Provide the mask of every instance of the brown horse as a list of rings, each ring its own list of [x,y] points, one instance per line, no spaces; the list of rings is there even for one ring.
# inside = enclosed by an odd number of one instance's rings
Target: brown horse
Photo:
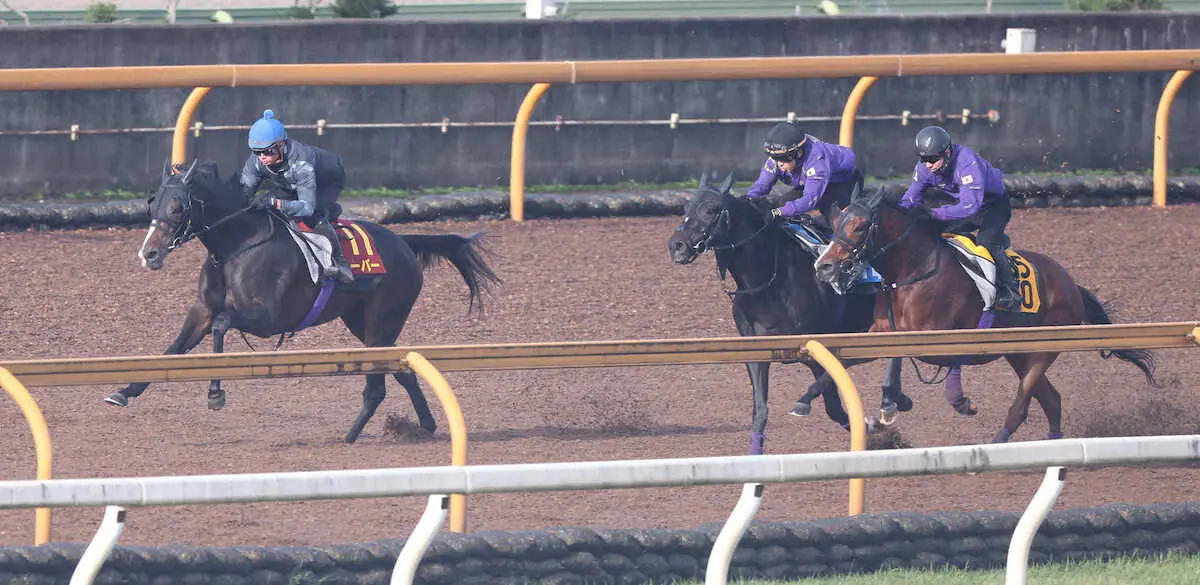
[[[887,198],[882,188],[873,196],[859,198],[844,210],[834,225],[833,242],[817,261],[818,277],[838,288],[846,287],[869,262],[884,276],[884,293],[877,296],[872,332],[970,329],[978,327],[1051,326],[1112,323],[1104,306],[1092,292],[1077,284],[1060,264],[1048,257],[1034,252],[1019,251],[1036,274],[1037,299],[1029,297],[1036,287],[1023,287],[1027,309],[1023,312],[985,311],[983,297],[942,236],[941,223],[934,220],[923,210],[905,210]],[[1027,417],[1030,398],[1036,398],[1049,419],[1049,439],[1061,438],[1061,397],[1045,374],[1060,352],[1046,352],[1003,354],[1020,379],[1018,392],[1004,424],[992,442],[1006,442]],[[1113,355],[1138,367],[1154,387],[1154,356],[1146,350],[1117,350],[1100,353],[1105,359]],[[925,362],[941,366],[974,365],[994,361],[999,355],[920,358]]]

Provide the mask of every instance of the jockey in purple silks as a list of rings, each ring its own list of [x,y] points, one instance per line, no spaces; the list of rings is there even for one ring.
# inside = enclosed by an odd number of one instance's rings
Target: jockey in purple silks
[[[856,155],[850,148],[823,142],[805,133],[797,122],[783,122],[772,128],[767,135],[763,147],[768,156],[758,179],[746,193],[747,198],[758,198],[768,195],[775,184],[780,181],[793,188],[788,203],[769,211],[769,221],[779,217],[794,219],[814,209],[818,210],[830,225],[855,194],[862,190],[863,174],[856,167]]]
[[[977,242],[989,251],[995,261],[996,269],[997,307],[1011,311],[1017,309],[1022,301],[1010,263],[1005,252],[1010,242],[1004,231],[1012,215],[1010,199],[1006,194],[1002,173],[970,148],[953,143],[947,131],[937,126],[929,126],[919,131],[916,137],[916,148],[920,161],[916,164],[911,185],[901,199],[900,205],[909,208],[922,206],[924,192],[931,187],[939,188],[958,201],[929,210],[933,218],[948,223],[947,231],[959,233],[978,230]]]

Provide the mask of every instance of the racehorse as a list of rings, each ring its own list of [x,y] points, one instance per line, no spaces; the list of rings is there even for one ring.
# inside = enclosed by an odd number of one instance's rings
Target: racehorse
[[[751,200],[730,194],[734,179],[731,174],[720,186],[711,185],[703,174],[697,189],[686,205],[683,219],[668,240],[668,248],[675,264],[689,264],[706,250],[714,250],[721,279],[727,272],[733,276],[738,290],[727,292],[732,300],[733,315],[739,334],[743,336],[793,335],[865,331],[872,323],[873,294],[837,295],[832,288],[816,279],[812,256],[777,224],[764,219],[765,209],[759,209]],[[801,416],[809,414],[811,400],[820,394],[830,418],[848,428],[849,421],[831,376],[817,362],[805,361],[816,380],[793,408],[790,414]],[[767,417],[768,383],[770,362],[751,362],[746,364],[753,391],[753,424],[749,454],[762,454]],[[881,409],[884,418],[912,408],[912,401],[901,392],[900,373],[901,359],[891,359],[884,383]]]
[[[322,310],[316,302],[322,291],[291,232],[297,228],[275,211],[251,209],[235,179],[221,180],[215,163],[195,161],[187,168],[164,166],[161,187],[148,199],[150,226],[138,253],[146,269],[161,269],[169,253],[192,239],[199,239],[209,252],[199,275],[199,297],[188,312],[181,331],[164,353],[183,354],[195,347],[211,332],[214,353],[222,353],[226,334],[231,328],[263,338],[290,333],[340,318],[347,328],[369,348],[394,345],[423,287],[423,269],[447,259],[459,270],[469,292],[468,313],[482,305],[482,293],[499,280],[480,253],[481,233],[466,237],[458,235],[399,235],[368,221],[354,221],[354,232],[365,233],[386,270],[373,275],[357,276],[354,281],[325,291],[327,301]],[[348,444],[355,441],[386,395],[384,374],[367,374],[362,408],[344,439]],[[421,427],[432,433],[437,426],[414,373],[406,372],[392,374],[409,394]],[[144,392],[149,383],[133,383],[104,399],[121,407]],[[208,390],[208,407],[216,411],[224,406],[226,397],[220,381],[213,379]]]
[[[831,244],[817,261],[818,277],[843,289],[868,262],[884,276],[884,292],[876,298],[871,332],[970,329],[979,327],[1054,326],[1089,324],[1112,324],[1105,307],[1091,291],[1077,284],[1059,263],[1042,254],[1020,250],[1013,263],[1022,269],[1016,275],[1021,283],[1024,311],[984,312],[984,298],[943,237],[940,223],[932,219],[924,209],[908,210],[896,205],[882,188],[874,195],[855,199],[836,220]],[[1061,396],[1045,375],[1059,351],[1003,354],[1020,379],[1018,392],[993,442],[1006,442],[1027,417],[1031,398],[1037,399],[1048,419],[1050,439],[1062,438]],[[1106,359],[1114,355],[1140,369],[1152,387],[1159,387],[1154,377],[1154,354],[1145,350],[1117,350],[1100,352]],[[942,366],[975,365],[993,361],[1001,355],[923,357],[921,361]]]

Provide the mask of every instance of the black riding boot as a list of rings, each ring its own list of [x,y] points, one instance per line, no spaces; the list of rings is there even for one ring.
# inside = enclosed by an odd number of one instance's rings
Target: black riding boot
[[[1003,246],[995,245],[988,245],[987,248],[995,260],[996,270],[996,280],[997,296],[995,304],[1000,309],[1011,311],[1017,310],[1022,305],[1022,300],[1018,290],[1015,276],[1013,272],[1011,263],[1008,258]]]
[[[332,262],[333,266],[326,269],[323,276],[332,277],[342,282],[352,282],[354,278],[351,266],[343,254],[342,249],[335,228],[326,220],[321,220],[314,228],[315,232],[327,238],[332,243]]]

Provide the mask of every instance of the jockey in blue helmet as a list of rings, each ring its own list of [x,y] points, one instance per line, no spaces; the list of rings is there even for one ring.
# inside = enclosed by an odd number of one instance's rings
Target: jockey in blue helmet
[[[268,109],[249,129],[248,144],[251,154],[243,166],[240,180],[250,206],[262,209],[275,208],[287,216],[302,220],[316,232],[328,238],[332,245],[334,266],[327,269],[325,275],[346,283],[353,280],[352,269],[344,256],[335,230],[331,223],[340,215],[341,208],[336,202],[344,187],[345,173],[341,157],[329,151],[294,140],[289,140],[284,126],[274,115],[273,111]],[[276,197],[255,197],[255,193],[265,180],[274,190]]]

